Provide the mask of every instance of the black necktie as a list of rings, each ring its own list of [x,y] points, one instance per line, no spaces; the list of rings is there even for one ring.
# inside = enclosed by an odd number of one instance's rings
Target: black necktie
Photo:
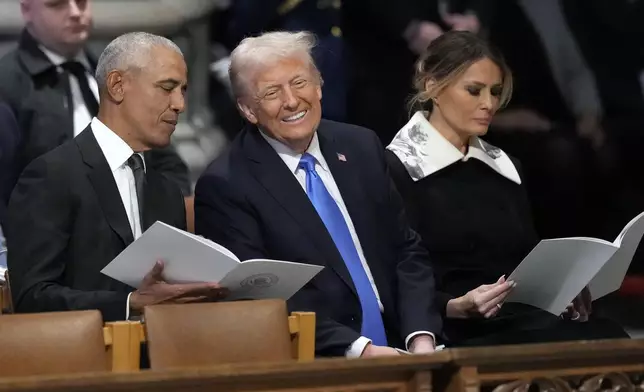
[[[67,61],[60,66],[69,73],[75,76],[78,81],[84,102],[91,116],[93,117],[97,115],[99,106],[95,96],[90,88],[85,68],[79,61]]]
[[[135,153],[128,159],[127,164],[132,170],[134,176],[137,196],[140,220],[141,229],[144,230],[143,212],[144,208],[144,198],[145,176],[144,166],[143,159],[139,153]]]

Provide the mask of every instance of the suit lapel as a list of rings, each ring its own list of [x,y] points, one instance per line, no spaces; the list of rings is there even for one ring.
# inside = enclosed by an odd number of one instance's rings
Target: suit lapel
[[[257,129],[246,127],[243,143],[243,147],[251,161],[250,166],[251,172],[273,198],[281,205],[302,228],[307,234],[326,262],[319,260],[310,260],[312,261],[330,267],[336,272],[352,291],[356,293],[351,277],[342,258],[325,226],[298,181],[278,155],[262,137]]]
[[[161,183],[161,179],[158,173],[151,171],[150,167],[147,166],[145,178],[146,178],[144,196],[144,204],[142,212],[143,220],[141,223],[141,229],[143,233],[153,224],[164,217],[169,216],[167,213],[168,208],[174,208],[166,204],[168,198],[159,196],[159,192],[163,192],[163,188]],[[172,225],[183,230],[184,227],[177,226],[176,222],[165,221],[165,223]]]
[[[376,224],[374,217],[370,212],[371,203],[362,187],[362,182],[355,180],[360,177],[359,157],[354,155],[351,150],[337,142],[331,133],[324,132],[324,123],[322,123],[318,131],[318,136],[320,147],[347,209],[360,243],[366,260],[377,260],[378,256],[377,251],[372,245],[377,244],[377,238],[373,235]],[[375,277],[380,273],[376,263],[368,265],[370,270],[376,281],[381,281]]]
[[[103,153],[94,136],[89,125],[81,134],[74,139],[77,144],[83,158],[84,163],[88,166],[88,176],[91,182],[102,209],[109,224],[122,240],[126,246],[133,242],[133,235],[120,194],[111,171]]]

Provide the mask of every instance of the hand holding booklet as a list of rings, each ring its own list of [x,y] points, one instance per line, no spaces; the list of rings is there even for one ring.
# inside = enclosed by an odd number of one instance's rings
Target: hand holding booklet
[[[612,243],[601,239],[580,237],[542,240],[525,258],[508,279],[516,282],[516,286],[506,298],[506,302],[520,302],[540,308],[559,316],[584,287],[588,286],[593,300],[604,296],[619,289],[644,233],[644,212],[631,220]]]
[[[104,268],[101,272],[110,277],[133,287],[138,288],[143,278],[152,268],[158,259],[164,261],[164,279],[170,283],[217,282],[231,291],[226,300],[279,298],[288,299],[320,272],[324,268],[320,266],[284,261],[258,259],[241,262],[234,254],[224,247],[204,238],[157,221],[142,236],[132,243]]]

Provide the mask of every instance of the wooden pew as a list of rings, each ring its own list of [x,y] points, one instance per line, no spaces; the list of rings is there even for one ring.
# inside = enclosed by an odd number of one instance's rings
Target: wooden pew
[[[448,350],[428,356],[406,356],[355,360],[335,359],[296,363],[238,364],[213,367],[175,370],[161,372],[145,371],[121,374],[117,373],[11,379],[0,379],[0,391],[47,391],[52,392],[73,391],[213,391],[317,391],[332,392],[347,391],[374,392],[378,391],[473,392],[485,391],[504,392],[526,392],[531,385],[536,392],[593,392],[597,391],[644,392],[644,341],[632,340],[573,342],[550,344]]]
[[[644,392],[644,340],[614,340],[507,346],[450,350],[450,371],[442,373],[436,380],[435,390],[447,392],[472,392],[487,391],[502,392],[527,391],[531,387],[530,391],[568,392],[572,391],[589,392],[614,390],[615,391]],[[612,388],[605,385],[612,384]]]
[[[5,282],[0,284],[0,314],[5,313],[12,313],[13,311],[12,299],[11,295],[9,278],[7,270],[6,272],[5,270],[4,277]]]
[[[145,327],[139,322],[122,321],[106,323],[104,329],[104,336],[106,348],[111,361],[112,372],[134,372],[139,370],[141,343],[146,342]],[[293,355],[299,362],[313,361],[315,354],[315,313],[309,312],[293,312],[289,317],[289,330],[291,334]]]
[[[295,362],[264,364],[240,364],[159,372],[145,371],[123,374],[89,374],[84,376],[62,377],[42,377],[26,379],[0,379],[0,391],[43,391],[47,392],[114,391],[188,391],[192,392],[209,391],[320,391],[328,392],[351,391],[367,392],[372,391],[431,391],[432,372],[442,367],[449,360],[449,354],[444,352],[431,356],[406,356],[359,360],[334,359],[322,360],[300,363]]]

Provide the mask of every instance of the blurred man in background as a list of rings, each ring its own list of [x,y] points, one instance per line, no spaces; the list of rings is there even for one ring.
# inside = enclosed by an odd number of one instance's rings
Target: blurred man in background
[[[97,60],[86,49],[92,24],[91,0],[21,0],[20,5],[26,27],[20,36],[17,49],[0,58],[0,98],[10,106],[19,124],[21,142],[12,168],[15,179],[29,162],[81,133],[98,111],[98,91],[94,74]],[[186,166],[172,147],[146,152],[148,164],[167,176],[179,185],[185,195],[191,191]]]

